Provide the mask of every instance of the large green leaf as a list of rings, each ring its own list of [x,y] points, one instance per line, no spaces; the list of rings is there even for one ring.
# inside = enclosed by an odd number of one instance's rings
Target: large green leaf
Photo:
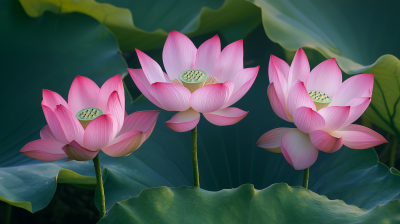
[[[305,47],[315,49],[328,58],[334,57],[343,71],[349,74],[368,73],[375,73],[375,83],[371,104],[365,113],[366,117],[387,131],[400,137],[400,62],[398,58],[400,54],[400,47],[399,43],[400,33],[399,29],[392,29],[400,23],[400,17],[397,11],[400,2],[387,0],[379,1],[330,1],[308,0],[302,1],[290,0],[286,1],[266,0],[251,0],[262,9],[262,19],[266,33],[271,40],[278,43],[287,50],[294,51],[301,47]]]
[[[90,0],[20,0],[29,16],[36,17],[41,16],[44,11],[50,11],[57,13],[80,12],[91,16],[103,24],[112,31],[117,38],[122,50],[127,51],[132,51],[136,48],[143,50],[153,49],[162,47],[167,37],[169,31],[174,30],[184,33],[191,37],[225,28],[223,31],[229,37],[234,34],[238,40],[248,33],[259,24],[260,18],[259,9],[250,3],[240,0],[209,0],[205,1],[189,0],[179,0],[167,1],[153,0],[149,1],[105,0],[98,1]]]
[[[322,223],[326,224],[391,223],[400,223],[400,201],[392,201],[382,206],[378,206],[370,210],[361,209],[355,206],[345,204],[343,201],[337,200],[332,201],[309,190],[299,187],[291,187],[286,184],[282,183],[272,185],[265,189],[259,191],[249,184],[243,185],[235,189],[222,190],[216,193],[193,187],[187,187],[173,188],[161,187],[143,190],[138,196],[116,203],[105,217],[98,224],[119,223],[143,223],[154,224],[181,223],[199,223],[218,224],[222,223],[237,224],[247,223],[290,224],[294,223],[299,224]]]

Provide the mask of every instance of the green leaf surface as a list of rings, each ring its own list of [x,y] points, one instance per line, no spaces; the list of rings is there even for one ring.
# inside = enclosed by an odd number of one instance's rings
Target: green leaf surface
[[[400,54],[400,29],[392,29],[400,23],[400,17],[397,11],[400,5],[398,1],[383,0],[378,2],[374,1],[332,1],[306,0],[302,1],[292,0],[285,1],[269,0],[250,0],[262,10],[262,19],[266,33],[270,39],[290,51],[303,47],[315,49],[327,58],[336,58],[341,69],[348,74],[375,73],[375,80],[371,103],[364,115],[374,123],[390,133],[400,136],[400,62],[398,58]]]
[[[214,224],[221,223],[238,224],[247,223],[251,224],[262,223],[274,224],[311,223],[338,224],[378,223],[400,223],[400,201],[392,201],[382,206],[378,206],[370,210],[361,209],[355,206],[349,205],[340,200],[331,200],[301,187],[291,187],[286,184],[282,183],[272,185],[264,190],[255,190],[253,185],[247,184],[237,188],[213,192],[193,187],[185,187],[173,188],[161,187],[143,190],[139,196],[116,203],[105,217],[98,224],[119,223],[146,223],[151,224],[186,223],[199,224],[203,223]]]
[[[31,17],[40,17],[44,11],[51,11],[55,13],[61,13],[78,12],[86,14],[93,17],[103,24],[114,33],[118,40],[121,50],[126,51],[132,51],[136,48],[143,50],[155,49],[163,46],[169,31],[174,30],[184,33],[191,37],[226,28],[223,32],[230,38],[234,34],[236,40],[242,38],[259,23],[260,19],[259,9],[250,3],[242,0],[208,0],[204,1],[190,0],[174,0],[170,1],[154,0],[139,1],[115,0],[102,0],[98,1],[90,0],[20,0],[26,11]]]

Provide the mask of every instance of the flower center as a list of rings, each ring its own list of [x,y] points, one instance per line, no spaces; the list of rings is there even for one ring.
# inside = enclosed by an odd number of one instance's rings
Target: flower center
[[[179,78],[182,82],[183,86],[187,88],[192,93],[196,90],[202,87],[205,83],[208,77],[207,73],[201,70],[187,70],[181,73],[180,72]]]
[[[323,108],[328,106],[332,101],[332,98],[330,97],[325,93],[320,91],[310,90],[308,92],[316,107],[317,111]]]
[[[90,122],[96,118],[103,114],[103,113],[100,109],[96,108],[87,108],[80,110],[76,115],[76,116],[83,127],[85,129]]]

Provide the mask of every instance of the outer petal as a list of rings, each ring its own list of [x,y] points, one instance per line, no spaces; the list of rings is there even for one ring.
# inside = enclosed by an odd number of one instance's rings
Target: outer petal
[[[269,131],[262,135],[259,139],[256,144],[257,146],[267,150],[268,151],[276,153],[281,153],[281,140],[284,135],[288,132],[294,128],[277,128]]]
[[[149,100],[154,104],[159,107],[165,110],[168,110],[165,108],[151,95],[150,90],[150,84],[142,69],[129,69],[130,68],[127,69],[136,85],[145,97]]]
[[[291,65],[290,67],[288,79],[288,85],[289,87],[293,85],[297,80],[299,80],[305,83],[310,72],[310,68],[308,60],[306,55],[304,51],[300,48],[299,48],[295,55]]]
[[[122,109],[125,110],[125,98],[124,89],[121,77],[120,75],[117,75],[107,80],[102,86],[99,93],[98,99],[98,103],[99,109],[100,109],[104,112],[107,111],[107,104],[109,100],[111,94],[115,91],[118,93],[118,96],[121,103]]]
[[[194,92],[190,98],[190,105],[195,111],[206,113],[215,111],[221,108],[229,99],[232,93],[235,84],[231,81],[226,81],[228,82],[208,85],[202,87],[198,89]]]
[[[69,91],[68,98],[68,100],[69,108],[74,115],[82,109],[92,107],[98,107],[97,100],[99,94],[100,88],[90,79],[86,77],[81,76],[77,76],[74,80]]]
[[[103,148],[102,151],[108,155],[114,157],[120,157],[129,155],[140,147],[143,141],[142,140],[143,136],[143,132],[139,131],[130,131],[123,134],[115,139],[116,143],[109,146]]]
[[[42,104],[42,108],[47,122],[51,130],[51,131],[57,140],[57,141],[61,142],[65,144],[69,143],[63,130],[63,128],[55,113],[48,107]]]
[[[325,121],[323,117],[317,112],[307,107],[301,107],[295,110],[293,118],[294,123],[298,129],[305,133],[310,133],[316,130],[318,130],[322,129],[325,125]]]
[[[374,74],[360,74],[351,77],[343,82],[339,88],[337,92],[333,98],[332,102],[329,106],[343,106],[347,104],[351,99],[359,97],[365,97],[365,93],[372,93],[373,86],[374,80]]]
[[[168,36],[163,49],[163,63],[168,75],[171,80],[175,78],[179,80],[179,74],[182,72],[193,68],[195,62],[197,49],[190,39],[183,34],[176,31],[171,31]]]
[[[352,123],[358,119],[364,112],[367,108],[371,101],[371,97],[357,97],[359,98],[354,98],[348,102],[346,106],[351,106],[349,115],[346,121],[340,126],[343,127],[344,127]]]
[[[158,63],[151,58],[149,56],[137,49],[135,49],[137,53],[140,63],[149,83],[152,84],[156,82],[166,82],[164,74],[161,68]]]
[[[229,107],[227,108],[222,109],[209,113],[203,113],[204,117],[211,123],[220,126],[224,126],[231,125],[235,124],[244,118],[244,117],[249,113],[238,108],[233,107]]]
[[[200,114],[196,111],[190,108],[186,111],[180,112],[174,115],[171,119],[166,122],[165,121],[166,126],[173,130],[177,132],[184,132],[192,130],[198,123],[200,119]]]
[[[48,139],[52,140],[57,141],[49,126],[50,125],[47,125],[45,126],[41,129],[40,134],[41,139]]]
[[[61,104],[67,108],[68,110],[69,108],[69,107],[67,103],[58,93],[45,89],[44,88],[42,92],[43,97],[42,104],[48,107],[53,110],[57,107],[56,106]]]
[[[318,113],[323,117],[325,121],[325,125],[323,129],[324,131],[328,132],[337,130],[340,127],[344,124],[349,116],[350,112],[350,106],[338,107],[340,106],[335,106],[331,107],[326,107],[319,110]]]
[[[289,74],[290,67],[285,61],[273,55],[271,55],[270,58],[270,64],[272,61],[275,66],[275,68],[279,69],[284,76],[287,83]],[[271,80],[270,81],[271,83]]]
[[[335,152],[341,148],[343,144],[343,140],[341,137],[339,138],[333,136],[326,132],[322,130],[317,130],[310,133],[310,137],[311,141],[316,147],[318,149],[327,153],[331,153]]]
[[[213,71],[214,77],[215,77],[222,83],[232,79],[234,74],[236,74],[239,70],[243,69],[243,40],[239,40],[237,41],[232,43],[225,47],[218,58]]]
[[[286,98],[288,94],[289,87],[286,79],[283,74],[280,70],[278,66],[275,65],[274,60],[272,60],[272,55],[269,64],[268,71],[269,75],[269,79],[270,83],[275,83],[275,86],[276,92],[283,107],[285,107],[286,103]]]
[[[159,115],[160,111],[155,110],[153,111],[143,111],[135,112],[126,117],[122,128],[118,134],[117,137],[124,133],[131,131],[140,131],[144,133],[148,137],[153,129]],[[111,143],[111,145],[115,143],[114,139]]]
[[[180,85],[169,83],[164,83],[158,82],[150,85],[150,92],[155,99],[167,110],[172,111],[183,111],[188,110],[190,106],[189,102],[191,95],[190,91],[186,88]]]
[[[303,82],[297,80],[292,86],[290,90],[288,95],[287,102],[288,110],[291,116],[293,117],[294,112],[297,108],[302,107],[308,107],[314,110],[315,111],[316,110],[315,105],[310,96]]]
[[[116,118],[113,115],[107,114],[102,115],[90,122],[85,131],[84,135],[83,146],[88,149],[92,151],[97,151],[102,148],[108,145],[109,142],[114,139],[117,132],[117,126],[118,126]]]
[[[49,139],[39,139],[41,140],[37,140],[30,142],[23,147],[20,151],[22,153],[29,157],[39,160],[44,161],[56,161],[66,157],[67,155],[63,152],[62,148],[65,144]]]
[[[118,126],[118,131],[122,128],[124,121],[124,113],[125,111],[121,104],[121,102],[118,95],[119,95],[117,91],[114,91],[110,96],[108,100],[107,107],[106,112],[107,110],[107,114],[111,114],[116,118]]]
[[[317,158],[318,154],[318,150],[312,143],[308,134],[304,133],[297,129],[293,129],[288,132],[282,137],[281,142],[281,147],[282,153],[287,161],[297,170],[302,170],[307,168],[314,164]]]
[[[259,70],[259,66],[257,66],[257,67],[244,69],[239,71],[236,75],[233,80],[234,84],[234,88],[233,93],[229,99],[228,102],[222,107],[228,107],[235,103],[243,97],[247,92],[250,88],[254,82],[257,76]]]
[[[342,74],[334,58],[326,60],[321,63],[314,68],[309,75],[306,84],[307,89],[310,90],[322,91],[331,97],[336,93],[342,83]]]
[[[65,145],[62,149],[65,153],[66,154],[69,156],[68,161],[72,160],[81,161],[91,160],[97,155],[99,151],[93,151],[86,149],[80,145],[75,141],[73,141],[69,144]]]
[[[194,69],[198,69],[202,70],[208,74],[208,75],[213,77],[213,70],[215,63],[217,60],[221,52],[221,47],[220,40],[217,34],[214,37],[208,40],[201,45],[197,51],[195,64]]]
[[[287,121],[292,122],[292,118],[290,118],[288,117],[285,109],[280,102],[275,89],[274,84],[275,83],[271,83],[268,87],[267,93],[268,95],[271,106],[276,115],[277,115],[281,118]]]
[[[61,124],[64,133],[68,142],[75,140],[79,143],[82,143],[83,140],[84,130],[82,126],[78,120],[67,108],[62,105],[57,105],[56,109],[54,112],[57,117],[58,120]]]
[[[342,136],[343,140],[343,144],[351,148],[356,149],[364,149],[376,146],[380,144],[387,143],[386,139],[382,136],[374,131],[370,129],[360,125],[351,124],[347,126],[340,129],[336,131]]]

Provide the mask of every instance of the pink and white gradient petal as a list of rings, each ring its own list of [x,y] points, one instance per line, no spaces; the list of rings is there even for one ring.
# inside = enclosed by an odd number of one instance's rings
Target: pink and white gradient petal
[[[331,97],[336,93],[342,83],[342,75],[341,71],[336,62],[335,57],[330,59],[326,60],[316,66],[311,72],[308,77],[306,84],[307,90],[321,91],[325,93]]]
[[[190,108],[189,100],[190,101],[191,94],[189,90],[183,86],[177,84],[157,82],[150,86],[150,92],[153,97],[167,110],[172,111],[184,111]]]
[[[77,76],[74,80],[70,88],[68,96],[68,103],[70,111],[75,115],[78,112],[83,109],[93,107],[98,108],[97,100],[100,90],[96,83],[95,83],[90,79],[86,77],[81,76]]]
[[[42,104],[42,108],[47,122],[51,130],[51,131],[57,140],[58,141],[62,143],[67,144],[69,143],[63,130],[63,128],[55,113],[48,107]]]
[[[306,133],[310,133],[316,130],[318,130],[322,129],[325,125],[325,121],[323,117],[317,112],[307,107],[301,107],[297,109],[296,109],[293,116],[293,121],[297,128],[303,132]]]
[[[83,144],[84,147],[92,151],[97,151],[102,148],[108,145],[109,142],[114,139],[117,133],[117,128],[118,126],[116,118],[112,115],[108,114],[104,114],[91,121],[85,130]]]
[[[49,126],[50,125],[46,125],[41,129],[40,134],[41,139],[48,139],[52,140],[57,141],[57,140],[51,130]]]
[[[326,107],[319,110],[318,113],[323,117],[325,121],[325,125],[322,129],[327,132],[334,131],[341,127],[346,121],[349,116],[350,112],[350,106],[342,106],[344,107],[337,106],[334,106],[330,107]]]
[[[233,76],[240,70],[243,69],[243,40],[239,40],[237,41],[232,43],[225,47],[219,56],[215,64],[213,71],[214,77],[216,77],[217,78],[219,82],[223,83],[229,80],[232,80]]]
[[[347,126],[355,121],[364,113],[371,101],[371,97],[357,97],[359,98],[354,98],[348,102],[346,106],[351,106],[349,115],[346,121],[340,126],[343,127]]]
[[[275,83],[275,85],[274,86],[278,97],[283,107],[286,107],[286,98],[288,94],[288,89],[287,82],[282,73],[275,65],[271,59],[269,62],[268,74],[269,72],[269,79],[270,83]]]
[[[200,119],[200,113],[192,109],[189,109],[189,110],[177,113],[171,119],[166,122],[165,121],[166,126],[173,130],[177,132],[184,132],[192,130],[198,123]]]
[[[310,72],[310,68],[308,60],[306,55],[302,48],[298,49],[290,66],[289,74],[288,79],[288,85],[289,87],[293,85],[298,79],[302,82],[306,83],[308,76]]]
[[[108,100],[107,107],[107,114],[111,114],[116,118],[118,126],[117,130],[119,131],[122,127],[124,122],[124,114],[125,110],[122,107],[122,103],[120,102],[119,95],[117,91],[113,91],[115,92],[112,92]]]
[[[315,105],[302,81],[297,80],[292,86],[289,92],[287,100],[287,106],[289,114],[293,117],[294,112],[297,108],[302,107],[308,107],[316,111],[316,109]]]
[[[56,161],[61,159],[67,157],[67,156],[62,149],[62,147],[66,144],[64,144],[60,142],[49,139],[41,139],[30,142],[23,147],[20,151],[22,153],[29,157],[39,160],[44,161]]]
[[[121,103],[122,109],[123,110],[125,110],[125,100],[124,89],[121,77],[120,75],[117,75],[107,80],[102,86],[99,93],[98,100],[98,108],[104,112],[107,111],[107,104],[109,100],[111,94],[115,91],[118,93],[118,96]]]
[[[292,129],[283,136],[281,140],[281,147],[282,153],[291,166],[296,170],[302,170],[307,168],[314,164],[317,158],[319,150],[312,143],[308,134],[304,133],[297,129]]]
[[[43,97],[42,104],[48,107],[53,110],[57,107],[56,106],[61,104],[62,105],[69,109],[69,107],[67,103],[58,93],[45,89],[43,89],[42,92]]]
[[[274,62],[273,63],[275,66],[275,68],[279,69],[284,76],[284,77],[286,81],[287,82],[289,74],[290,68],[290,66],[283,60],[273,55],[271,55],[270,58],[270,62]]]
[[[166,82],[166,79],[162,70],[158,63],[141,51],[137,49],[135,49],[137,54],[144,73],[146,77],[150,84],[152,84],[158,82]]]
[[[368,148],[373,147],[380,144],[387,143],[386,139],[382,136],[374,131],[370,129],[360,125],[351,124],[347,126],[339,129],[335,132],[341,135],[343,139],[343,144],[350,148],[357,149],[364,149]]]
[[[234,84],[234,89],[232,94],[228,101],[223,107],[228,107],[232,105],[241,99],[248,91],[253,84],[257,76],[259,70],[259,66],[252,68],[247,68],[239,71],[236,75],[233,80]]]
[[[217,34],[215,36],[206,41],[201,45],[200,46],[197,51],[195,64],[194,69],[199,69],[205,72],[210,76],[213,77],[213,71],[215,63],[217,60],[221,52],[221,47],[220,40]]]
[[[144,138],[143,133],[144,132],[138,131],[128,131],[130,132],[126,132],[118,137],[112,142],[116,142],[115,143],[106,147],[102,148],[102,151],[108,155],[114,157],[119,157],[126,156],[137,150],[141,145],[143,143],[142,139]]]
[[[79,144],[75,141],[73,141],[61,148],[68,156],[68,161],[72,160],[81,161],[91,160],[97,155],[99,151],[93,151],[86,149]]]
[[[318,130],[314,131],[309,134],[310,136],[311,141],[316,147],[318,149],[327,153],[331,153],[335,152],[341,148],[343,144],[343,140],[341,137],[339,138],[333,136],[326,132],[322,130]]]
[[[82,126],[78,120],[67,108],[62,105],[57,105],[57,106],[54,112],[56,116],[62,127],[64,133],[68,142],[75,140],[79,143],[82,144],[83,140],[84,130]]]
[[[141,111],[135,112],[131,114],[125,118],[123,126],[119,133],[118,132],[117,137],[124,133],[131,131],[139,131],[143,132],[146,136],[147,137],[150,135],[156,123],[160,111],[156,110],[152,110],[154,111]],[[114,143],[109,143],[112,144]]]
[[[267,94],[272,108],[276,115],[277,115],[281,118],[287,121],[292,122],[293,120],[291,117],[289,118],[285,109],[285,107],[283,107],[277,95],[274,85],[274,83],[271,83],[268,87]]]
[[[209,113],[203,113],[204,117],[211,123],[215,125],[222,126],[232,125],[235,124],[244,118],[248,113],[248,111],[244,111],[238,108],[232,107],[227,107],[229,108],[220,109],[216,111]]]
[[[294,128],[277,128],[269,131],[262,135],[259,139],[256,144],[257,146],[267,150],[268,151],[275,153],[281,153],[281,140],[284,135],[288,132]]]
[[[361,74],[350,77],[342,83],[334,97],[332,98],[332,102],[329,106],[343,106],[347,104],[351,99],[359,97],[365,97],[366,92],[367,93],[372,93],[373,86],[374,80],[374,74]]]
[[[220,83],[208,85],[202,87],[198,89],[191,95],[190,100],[190,106],[195,110],[199,112],[206,113],[212,112],[217,110],[221,108],[229,99],[231,95],[234,88],[234,83],[231,81],[227,81],[224,83]]]

